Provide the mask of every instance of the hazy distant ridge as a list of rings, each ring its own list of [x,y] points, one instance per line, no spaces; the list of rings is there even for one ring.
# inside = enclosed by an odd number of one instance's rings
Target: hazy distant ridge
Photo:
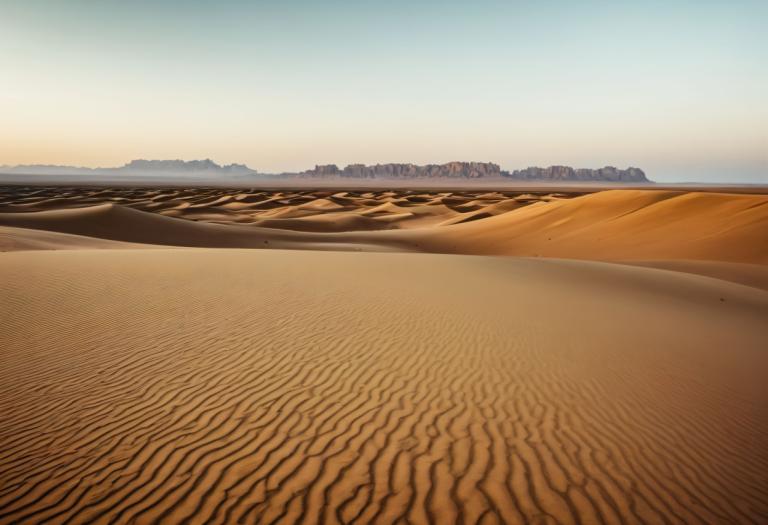
[[[510,172],[501,170],[499,165],[486,162],[451,162],[440,165],[433,164],[423,165],[392,163],[368,166],[361,164],[351,164],[341,169],[336,164],[318,165],[313,169],[297,174],[301,177],[342,177],[380,179],[419,179],[430,178],[491,179],[495,178],[503,179],[552,181],[584,181],[650,183],[642,169],[631,167],[623,170],[611,166],[595,169],[576,169],[568,166],[532,167]]]
[[[153,160],[137,159],[117,168],[91,168],[43,165],[0,166],[0,173],[9,174],[88,176],[185,177],[242,177],[257,176],[274,180],[308,178],[329,180],[336,179],[372,179],[403,180],[441,179],[462,180],[509,180],[575,182],[615,182],[646,183],[650,182],[640,168],[619,169],[611,166],[595,169],[576,169],[568,166],[532,167],[510,172],[502,170],[498,164],[487,162],[470,162],[456,161],[443,164],[418,165],[407,163],[391,163],[370,165],[352,164],[340,168],[335,164],[317,165],[312,169],[296,173],[261,174],[243,164],[220,165],[209,159],[188,161],[180,160]]]
[[[188,161],[178,160],[148,160],[140,159],[133,160],[117,170],[128,172],[136,172],[141,173],[148,172],[171,173],[201,173],[199,172],[245,175],[256,175],[257,171],[249,168],[243,164],[238,164],[220,165],[209,159]]]
[[[623,182],[642,183],[650,183],[642,169],[631,167],[624,170],[609,166],[596,169],[577,169],[567,166],[551,166],[546,168],[536,167],[531,167],[521,170],[515,170],[510,173],[505,173],[505,176],[518,180],[576,181]]]
[[[51,175],[83,175],[87,174],[100,175],[194,175],[198,176],[213,175],[258,175],[257,171],[249,168],[245,165],[239,164],[220,165],[209,159],[186,161],[178,159],[172,160],[153,160],[137,159],[129,162],[122,167],[106,168],[93,168],[47,165],[32,165],[6,166],[0,167],[0,173],[14,174]]]

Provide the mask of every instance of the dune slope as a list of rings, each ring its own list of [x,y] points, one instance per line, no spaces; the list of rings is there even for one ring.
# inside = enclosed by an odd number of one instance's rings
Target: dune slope
[[[46,230],[113,240],[175,246],[309,249],[385,250],[493,255],[534,256],[616,261],[680,259],[768,265],[768,196],[641,190],[611,190],[568,199],[541,199],[521,208],[513,198],[461,213],[450,211],[446,214],[445,197],[420,196],[410,208],[386,204],[361,212],[353,208],[342,211],[328,199],[317,199],[316,209],[331,209],[328,215],[308,218],[259,219],[250,224],[216,224],[186,220],[112,204],[24,213],[14,212],[0,213],[0,225]]]
[[[0,523],[275,523],[389,523],[405,520],[415,523],[764,523],[768,512],[768,394],[765,388],[768,292],[684,273],[591,262],[417,254],[158,249],[19,252],[0,255]]]
[[[63,209],[24,213],[0,213],[0,225],[27,230],[42,230],[116,241],[166,246],[237,248],[271,248],[332,250],[336,249],[377,251],[386,250],[391,243],[381,243],[377,245],[368,245],[366,235],[354,233],[342,234],[299,232],[250,226],[216,224],[179,219],[142,211],[114,204],[103,204],[84,208]],[[73,249],[82,247],[81,243],[73,243]],[[17,237],[18,244],[24,240]],[[60,248],[64,247],[66,243],[61,243]]]
[[[418,240],[425,251],[526,256],[558,257],[601,260],[674,259],[707,260],[768,264],[768,196],[654,191],[644,190],[609,190],[572,199],[538,203],[499,215],[446,228],[437,228],[419,233]]]
[[[94,249],[117,249],[126,248],[135,249],[152,247],[149,245],[123,242],[93,237],[69,234],[43,230],[0,226],[0,252],[36,250]]]

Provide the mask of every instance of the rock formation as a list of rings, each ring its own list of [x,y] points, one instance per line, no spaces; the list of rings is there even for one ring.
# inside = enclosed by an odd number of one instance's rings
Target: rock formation
[[[584,181],[607,182],[623,182],[646,183],[650,182],[641,169],[632,167],[622,170],[611,166],[597,169],[576,169],[566,166],[551,166],[546,168],[532,167],[520,170],[515,170],[510,173],[505,173],[506,177],[517,180],[548,181]]]
[[[575,169],[569,166],[531,167],[510,172],[501,170],[498,164],[487,162],[451,162],[444,164],[417,165],[408,163],[391,163],[371,165],[353,164],[340,168],[335,164],[316,165],[313,169],[298,173],[260,174],[242,164],[220,165],[209,159],[188,161],[180,160],[150,160],[138,159],[116,168],[80,168],[65,166],[28,165],[24,166],[0,166],[0,174],[81,175],[124,176],[151,177],[158,176],[175,177],[188,176],[193,177],[228,176],[237,178],[257,175],[266,179],[321,178],[407,180],[430,179],[512,181],[651,183],[640,168],[619,169],[614,167],[607,167],[595,169]]]
[[[306,171],[299,175],[306,177],[326,177],[330,176],[358,178],[412,179],[425,178],[443,178],[441,177],[474,179],[481,178],[500,178],[502,174],[500,168],[497,164],[481,162],[451,162],[443,165],[430,164],[421,166],[412,164],[391,163],[368,166],[361,164],[350,164],[340,170],[335,164],[325,165],[317,165],[314,169]]]

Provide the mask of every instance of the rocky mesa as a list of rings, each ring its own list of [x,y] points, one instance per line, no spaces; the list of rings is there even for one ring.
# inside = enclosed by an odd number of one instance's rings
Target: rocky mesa
[[[384,178],[407,179],[430,178],[443,178],[441,177],[474,179],[481,178],[499,178],[503,174],[498,164],[485,162],[456,162],[442,164],[417,165],[408,163],[396,163],[378,164],[369,166],[362,164],[351,164],[341,169],[336,164],[318,165],[313,169],[301,173],[300,175],[306,177],[340,177],[363,178]]]
[[[517,180],[545,181],[614,182],[647,183],[651,182],[641,169],[632,167],[623,170],[611,166],[595,169],[577,169],[567,166],[551,166],[546,168],[536,167],[530,167],[520,170],[515,170],[510,173],[505,173],[506,177]]]
[[[502,170],[498,164],[487,162],[457,162],[442,164],[417,165],[406,163],[392,163],[371,165],[351,164],[341,168],[334,164],[316,165],[313,169],[302,172],[299,176],[304,177],[380,179],[425,179],[442,178],[465,179],[487,179],[537,181],[578,182],[617,182],[646,183],[650,182],[643,171],[638,168],[619,169],[611,166],[595,169],[576,169],[568,166],[532,167],[510,172]]]

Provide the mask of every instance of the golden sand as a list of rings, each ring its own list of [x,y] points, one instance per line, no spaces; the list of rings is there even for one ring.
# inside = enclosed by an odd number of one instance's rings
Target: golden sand
[[[763,523],[768,515],[768,352],[768,293],[765,289],[765,196],[604,192],[575,198],[536,199],[520,207],[508,196],[484,206],[477,194],[449,204],[466,210],[423,212],[412,226],[369,231],[319,233],[317,225],[339,210],[327,196],[296,206],[315,214],[313,231],[173,218],[125,204],[91,202],[80,210],[60,203],[45,210],[3,211],[0,243],[16,252],[0,255],[0,523],[652,523]],[[557,258],[405,253],[418,250],[536,255],[628,261],[633,265]],[[362,211],[368,218],[402,213],[402,202],[389,205],[372,193]],[[464,222],[439,224],[493,205],[499,213]],[[223,249],[228,246],[305,249]]]

